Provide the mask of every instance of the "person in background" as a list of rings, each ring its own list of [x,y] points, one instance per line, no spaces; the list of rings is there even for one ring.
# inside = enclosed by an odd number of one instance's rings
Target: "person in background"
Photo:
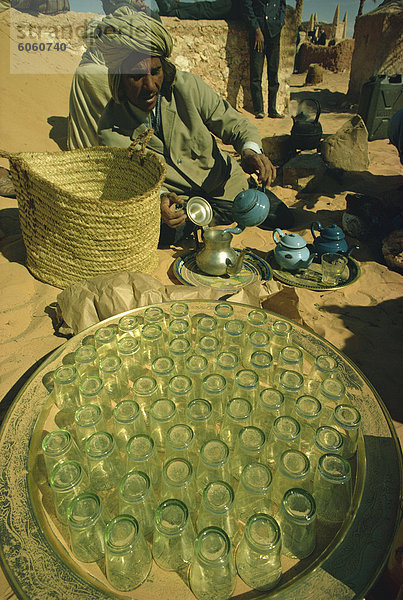
[[[401,164],[403,164],[403,109],[399,109],[398,111],[394,113],[390,119],[388,124],[388,128],[387,132],[390,143],[395,146],[398,152]]]
[[[223,19],[229,16],[232,8],[232,0],[215,0],[207,1],[205,0],[193,2],[181,2],[177,0],[156,0],[159,9],[159,13],[163,16],[176,17],[183,20],[199,20],[203,19],[208,20],[216,20]]]
[[[279,85],[278,75],[280,52],[280,35],[285,22],[286,8],[286,0],[244,0],[243,7],[244,15],[249,31],[250,79],[250,88],[255,116],[260,119],[265,117],[263,102],[262,87],[262,79],[264,60],[267,59],[268,95],[268,117],[273,118],[284,118],[277,110],[276,102]]]
[[[99,121],[98,140],[102,146],[127,147],[142,134],[153,128],[153,134],[146,146],[162,157],[168,167],[161,197],[161,244],[176,243],[190,232],[186,213],[181,207],[187,199],[195,195],[207,198],[212,207],[214,218],[213,224],[228,224],[234,221],[231,208],[237,194],[248,188],[246,174],[256,174],[260,182],[269,185],[275,177],[275,168],[261,150],[261,140],[256,127],[198,77],[191,73],[180,71],[168,60],[173,48],[172,38],[162,24],[142,13],[124,16],[115,14],[104,19],[96,40],[97,47],[102,53],[109,70],[109,80],[112,96]],[[274,195],[270,195],[270,214],[261,228],[292,227],[293,217],[289,209]],[[240,164],[217,146],[216,137],[233,147],[241,156]]]
[[[326,45],[326,41],[327,39],[326,34],[322,26],[319,30],[319,34],[318,38],[316,42],[317,45],[321,45],[325,46]]]

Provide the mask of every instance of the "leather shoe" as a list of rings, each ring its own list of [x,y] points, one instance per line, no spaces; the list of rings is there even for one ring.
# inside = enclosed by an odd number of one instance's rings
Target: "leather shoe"
[[[259,112],[255,114],[255,118],[258,119],[263,119],[265,115],[264,112]]]
[[[269,118],[272,118],[283,119],[285,116],[277,112],[277,110],[273,110],[268,113]]]

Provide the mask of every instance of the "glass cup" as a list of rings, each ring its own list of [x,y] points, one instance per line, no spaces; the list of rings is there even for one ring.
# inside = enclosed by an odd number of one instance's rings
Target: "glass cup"
[[[168,429],[165,440],[165,445],[166,459],[177,457],[180,458],[184,458],[192,462],[195,455],[194,448],[195,438],[194,433],[191,427],[184,423],[180,423],[172,426]]]
[[[238,319],[230,319],[225,322],[223,330],[223,348],[228,352],[232,352],[236,354],[240,357],[242,356],[244,346],[245,342],[245,331],[246,327],[244,322]]]
[[[298,397],[302,395],[304,391],[304,379],[302,374],[296,371],[284,370],[279,375],[278,389],[283,393],[285,402],[285,414],[292,414],[295,407],[295,403]]]
[[[289,345],[280,349],[277,364],[275,376],[277,383],[279,380],[281,371],[292,371],[300,373],[302,376],[303,372],[303,354],[301,349],[296,346]]]
[[[251,516],[248,520],[246,524],[243,536],[236,552],[236,565],[238,574],[241,578],[249,587],[262,591],[266,591],[272,589],[278,582],[281,576],[282,571],[281,562],[281,534],[279,526],[275,519],[271,516],[263,513],[258,513]]]
[[[220,343],[219,339],[215,336],[204,336],[199,339],[196,345],[196,352],[204,356],[208,360],[211,369],[215,369],[217,356],[219,352],[220,348]]]
[[[42,441],[42,449],[49,482],[53,468],[56,464],[63,461],[72,460],[82,463],[83,457],[76,443],[69,432],[63,429],[59,429],[47,434]]]
[[[175,403],[179,419],[184,419],[186,407],[189,401],[191,401],[194,397],[192,380],[187,375],[178,374],[170,379],[168,387],[168,397],[175,402]]]
[[[322,283],[327,286],[337,286],[342,280],[343,275],[348,263],[348,258],[338,253],[325,253],[321,255]]]
[[[192,346],[189,340],[185,338],[174,338],[170,340],[168,347],[168,352],[174,363],[177,373],[183,373],[185,369],[186,362],[190,355],[192,350]]]
[[[107,432],[98,432],[93,434],[86,440],[85,447],[86,456],[89,472],[91,487],[97,491],[104,491],[113,489],[117,487],[123,474],[123,468],[121,456],[115,444],[113,436]]]
[[[118,322],[118,338],[120,339],[127,336],[138,338],[140,337],[141,329],[141,320],[139,316],[135,315],[125,315],[120,318]]]
[[[161,479],[161,464],[156,452],[154,441],[149,435],[143,434],[135,434],[128,442],[126,448],[126,471],[138,470],[146,473],[150,479],[152,486],[158,495]]]
[[[222,529],[215,527],[207,527],[197,535],[194,546],[194,554],[191,563],[189,573],[189,579],[191,590],[198,600],[204,600],[208,598],[214,598],[214,600],[228,600],[232,595],[235,588],[236,580],[236,570],[230,541],[226,533]]]
[[[167,350],[163,327],[157,323],[145,323],[142,328],[140,341],[141,345],[142,357],[145,365],[150,367],[152,363],[157,357],[165,355]]]
[[[291,323],[281,320],[275,320],[271,326],[270,334],[270,353],[272,354],[274,362],[277,362],[280,350],[285,346],[289,345],[293,329]]]
[[[268,462],[271,464],[277,465],[280,457],[283,452],[288,449],[294,449],[299,450],[300,436],[300,424],[292,417],[284,415],[279,417],[274,421],[269,440],[267,455]]]
[[[59,410],[68,413],[74,413],[80,405],[79,389],[78,388],[79,379],[77,370],[74,365],[61,365],[53,372],[54,392],[55,404]]]
[[[273,359],[271,354],[265,351],[256,351],[252,353],[250,359],[250,363],[251,369],[255,371],[258,374],[260,383],[265,386],[269,385],[273,379],[273,366],[272,368]]]
[[[211,403],[214,415],[218,420],[222,417],[224,410],[224,402],[226,398],[226,380],[224,376],[217,373],[213,373],[204,377],[202,384],[202,390],[201,395]]]
[[[306,454],[297,450],[290,449],[283,452],[280,458],[278,466],[273,478],[272,493],[272,499],[275,505],[279,507],[281,503],[284,493],[289,489],[297,487],[302,488],[310,492],[312,491],[312,472],[309,459]]]
[[[304,489],[296,488],[291,488],[285,492],[281,504],[281,508],[278,514],[278,520],[282,531],[283,551],[283,555],[293,558],[302,559],[311,555],[315,548],[316,544],[316,508],[315,501],[312,495]]]
[[[272,474],[267,465],[257,462],[250,462],[244,468],[242,472],[238,487],[235,493],[235,499],[234,508],[237,519],[245,524],[251,515],[259,513],[273,514],[273,508],[271,498],[271,494]]]
[[[259,428],[255,426],[246,426],[241,429],[238,434],[236,440],[234,454],[231,461],[232,473],[235,479],[239,479],[244,468],[249,462],[265,462],[265,453],[266,437],[263,431]]]
[[[139,338],[128,334],[120,338],[117,343],[117,352],[122,362],[122,373],[124,378],[127,383],[130,381],[132,382],[142,373],[142,364]]]
[[[147,427],[149,423],[149,413],[152,403],[158,398],[159,394],[157,383],[154,377],[146,375],[137,378],[133,383],[133,389],[132,387],[134,401],[137,401],[144,416]]]
[[[146,473],[136,470],[132,470],[125,474],[119,485],[119,514],[128,514],[136,517],[141,531],[146,539],[151,539],[154,526],[154,515],[157,505],[157,499],[149,477]]]
[[[320,424],[320,422],[322,407],[320,401],[315,397],[308,395],[303,395],[297,399],[292,416],[297,420],[301,427],[300,442],[300,449],[302,452],[309,453],[314,445],[315,433]]]
[[[116,341],[117,343],[117,337],[115,332],[113,328],[108,326],[104,327],[101,327],[96,330],[94,334],[94,344],[97,351],[98,356],[100,360],[109,354],[116,354],[117,350]]]
[[[252,406],[250,402],[243,398],[232,398],[227,404],[220,432],[220,437],[232,451],[235,446],[236,440],[240,430],[251,423]]]
[[[338,405],[343,403],[345,395],[345,387],[342,381],[336,377],[324,378],[320,384],[316,396],[322,404],[322,410],[323,408],[322,417],[325,422],[331,420],[334,408]]]
[[[160,325],[163,330],[165,329],[166,321],[164,312],[162,308],[157,306],[152,306],[147,308],[144,312],[144,324],[156,324]]]
[[[67,509],[71,501],[78,495],[88,489],[88,479],[85,472],[77,461],[68,461],[56,463],[52,471],[50,479],[50,485],[54,502],[57,517],[62,523],[67,524]]]
[[[179,302],[174,302],[170,305],[169,310],[169,315],[170,321],[174,319],[186,319],[191,325],[191,320],[189,314],[189,309],[188,304],[178,301]]]
[[[216,425],[211,404],[208,400],[198,398],[189,402],[186,408],[185,419],[186,423],[194,430],[194,444],[197,455],[204,442],[215,437],[216,433]]]
[[[251,330],[259,328],[266,329],[268,325],[268,320],[266,312],[260,309],[254,309],[248,313],[247,318],[247,323],[249,330]]]
[[[232,478],[230,464],[230,455],[228,446],[222,440],[216,439],[210,439],[201,446],[198,464],[196,474],[196,479],[197,489],[200,494],[209,482],[218,480],[222,480],[232,484]]]
[[[242,369],[236,373],[234,382],[233,393],[233,397],[240,397],[247,398],[251,403],[253,408],[255,407],[257,399],[259,392],[259,375],[255,371],[247,369]]]
[[[154,401],[150,408],[150,413],[149,417],[150,425],[150,430],[158,450],[163,450],[165,446],[166,433],[171,426],[177,422],[177,411],[175,403],[171,400],[166,398],[162,398]]]
[[[237,542],[239,535],[239,525],[234,512],[234,492],[232,487],[229,483],[222,481],[213,481],[208,484],[203,491],[201,505],[196,524],[196,528],[198,532],[208,526],[214,526],[223,529],[227,534],[234,547]]]
[[[338,363],[334,357],[327,355],[320,355],[315,358],[314,362],[307,376],[307,390],[310,395],[315,395],[319,387],[321,381],[326,378],[331,378],[335,377],[338,371]]]
[[[324,454],[329,453],[342,455],[343,451],[343,438],[340,432],[333,427],[329,426],[321,426],[315,431],[314,443],[310,451],[307,452],[313,469],[316,469],[319,458]]]
[[[217,337],[218,325],[217,320],[212,316],[205,315],[198,319],[196,324],[195,335],[195,340],[196,346],[200,339],[205,336],[212,336]]]
[[[194,393],[196,397],[200,397],[201,391],[202,381],[207,372],[208,366],[208,361],[205,356],[196,354],[192,354],[186,359],[184,373],[192,380],[193,384]]]
[[[147,429],[143,415],[137,402],[133,400],[123,400],[114,407],[113,414],[113,424],[114,438],[118,447],[121,452],[125,452],[127,443],[132,436],[138,433],[147,433]]]
[[[221,302],[216,305],[214,309],[214,316],[217,321],[218,327],[218,336],[222,341],[223,331],[224,325],[227,320],[232,318],[234,310],[232,305],[225,302]]]
[[[326,524],[338,524],[344,521],[350,509],[352,496],[351,471],[350,465],[347,460],[341,456],[334,454],[324,454],[319,458],[318,465],[314,478],[313,495],[316,502],[318,519]]]
[[[169,381],[176,373],[175,364],[172,358],[168,356],[161,356],[154,360],[151,366],[152,375],[156,379],[160,395],[166,395],[167,393]]]
[[[265,388],[260,393],[258,398],[256,407],[252,414],[252,424],[259,427],[267,434],[270,432],[275,419],[284,414],[284,397],[281,391],[274,388]]]
[[[168,328],[168,339],[169,341],[176,338],[187,339],[192,344],[192,334],[190,321],[185,319],[176,318],[170,321]]]
[[[194,514],[197,509],[197,496],[193,468],[190,462],[184,458],[179,458],[175,457],[168,460],[164,463],[162,471],[161,490],[161,499],[165,500],[170,498],[174,498],[182,501],[187,507],[190,513]]]
[[[249,333],[247,337],[245,348],[243,355],[243,363],[247,368],[251,368],[250,363],[250,359],[252,354],[257,351],[268,351],[269,345],[270,340],[269,335],[266,331],[258,329],[252,329]]]
[[[188,567],[193,555],[193,547],[195,534],[187,506],[182,501],[175,499],[169,499],[162,502],[158,507],[155,513],[154,524],[154,532],[152,546],[152,551],[153,557],[157,565],[164,570],[173,571],[181,571]]]
[[[229,398],[233,397],[234,380],[236,374],[239,369],[239,356],[233,352],[222,351],[218,354],[216,364],[216,371],[224,376],[227,382],[227,395]]]
[[[89,563],[97,561],[103,558],[105,553],[104,538],[104,531],[107,519],[103,512],[101,500],[98,495],[91,492],[84,492],[73,499],[67,509],[67,519],[70,536],[72,552],[77,559],[82,562]]]
[[[139,528],[138,522],[134,516],[125,514],[121,514],[112,519],[106,526],[104,535],[105,551],[105,566],[107,579],[112,586],[121,591],[127,592],[136,588],[142,584],[146,579],[151,569],[152,563],[152,557],[151,552]]]
[[[336,406],[333,412],[333,419],[332,423],[334,428],[340,432],[343,438],[343,445],[342,456],[348,460],[352,458],[356,453],[360,428],[361,416],[357,409],[350,405],[344,404]]]
[[[98,363],[98,357],[97,352],[95,346],[89,345],[80,346],[74,353],[75,359],[75,365],[79,378],[82,379],[86,377],[95,376],[99,376]]]
[[[97,376],[92,376],[84,378],[80,381],[79,386],[80,399],[82,405],[91,404],[95,404],[100,407],[105,421],[109,421],[112,415],[112,405],[110,397],[104,388],[101,378]]]
[[[121,401],[128,391],[127,380],[123,371],[121,358],[116,354],[108,354],[100,360],[99,368],[100,376],[103,382],[104,390],[112,403],[115,404]]]
[[[101,408],[95,404],[88,404],[79,408],[75,413],[75,428],[77,444],[82,452],[84,452],[85,444],[86,440],[94,433],[105,430],[105,421],[104,421]]]

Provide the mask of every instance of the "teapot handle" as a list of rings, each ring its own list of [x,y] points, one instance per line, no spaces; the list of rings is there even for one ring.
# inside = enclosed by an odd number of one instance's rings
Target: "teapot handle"
[[[278,234],[280,238],[284,236],[284,234],[282,230],[278,228],[276,228],[273,232],[273,238],[276,244],[278,244],[280,241],[280,239],[277,239],[276,236]]]
[[[317,236],[315,234],[315,229],[318,229],[319,232],[322,228],[322,226],[320,222],[316,221],[317,222],[313,222],[311,226],[311,232],[314,239],[315,240]]]

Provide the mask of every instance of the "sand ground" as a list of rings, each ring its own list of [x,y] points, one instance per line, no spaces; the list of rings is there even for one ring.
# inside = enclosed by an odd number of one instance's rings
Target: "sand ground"
[[[360,279],[352,285],[340,290],[320,292],[284,286],[282,294],[267,305],[269,309],[296,318],[332,343],[354,361],[371,382],[390,411],[401,439],[403,432],[403,415],[401,397],[402,307],[403,276],[387,268],[381,255],[379,240],[360,243],[360,248],[354,255],[360,264],[362,272]],[[0,243],[1,289],[0,328],[1,367],[0,398],[4,398],[0,411],[1,417],[28,374],[32,373],[43,357],[65,341],[54,329],[54,308],[59,289],[36,280],[25,266],[24,247],[19,227],[17,200],[0,197],[0,228],[2,232]],[[9,75],[8,61],[2,59],[0,69],[0,149],[11,152],[26,151],[58,151],[63,137],[68,108],[68,97],[72,75]],[[369,142],[370,165],[367,172],[347,175],[338,181],[327,178],[313,194],[300,196],[297,190],[276,185],[272,189],[287,205],[297,210],[297,231],[311,242],[309,228],[312,221],[319,220],[324,226],[332,223],[341,224],[341,217],[346,205],[345,197],[348,192],[372,194],[386,200],[402,191],[402,170],[396,149],[385,140]],[[348,73],[325,72],[324,82],[315,88],[303,86],[305,75],[292,75],[290,95],[314,94],[322,102],[321,122],[325,133],[334,133],[352,114],[341,106],[348,86]],[[262,253],[274,248],[271,231],[246,230],[237,240],[238,247],[248,247]],[[181,247],[159,251],[160,263],[154,276],[164,284],[177,283],[170,268]],[[292,120],[289,116],[282,120],[255,121],[249,112],[243,111],[258,127],[262,137],[291,132]],[[6,36],[0,35],[0,56],[7,58],[8,42]],[[1,598],[12,598],[11,592],[0,576]],[[7,166],[7,160],[1,158],[0,166]]]

